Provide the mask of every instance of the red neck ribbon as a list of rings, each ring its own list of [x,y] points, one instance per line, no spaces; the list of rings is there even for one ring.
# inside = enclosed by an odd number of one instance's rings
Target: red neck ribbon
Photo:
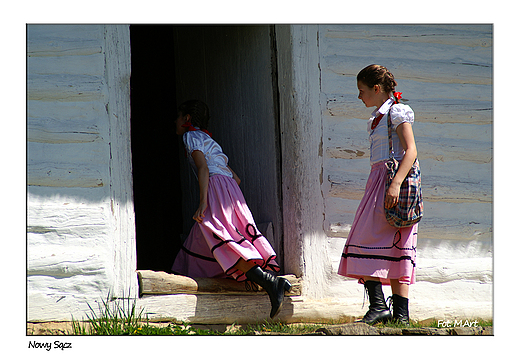
[[[371,128],[372,130],[375,129],[384,115],[385,114],[380,114],[372,121]],[[394,96],[396,100],[394,100],[390,106],[397,102],[397,104],[402,97],[402,93],[400,92],[394,92]]]
[[[212,135],[208,130],[204,129],[198,129],[193,126],[190,122],[188,122],[180,126],[188,128],[188,131],[195,131],[199,130],[204,132],[210,136],[211,138],[212,136]]]

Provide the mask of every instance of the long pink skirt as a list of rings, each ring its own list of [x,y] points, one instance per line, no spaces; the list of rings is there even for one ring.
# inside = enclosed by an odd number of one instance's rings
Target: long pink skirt
[[[214,175],[209,178],[208,191],[208,204],[202,223],[195,223],[177,256],[172,267],[172,272],[191,277],[206,277],[219,278],[232,277],[238,281],[246,280],[245,274],[234,268],[240,259],[252,262],[267,270],[278,272],[280,268],[276,261],[276,254],[268,240],[259,232],[241,191],[234,179],[220,175]]]
[[[385,217],[384,208],[386,169],[384,161],[373,165],[366,186],[364,195],[356,212],[354,220],[343,251],[339,267],[338,274],[349,277],[356,278],[362,283],[363,276],[378,277],[384,285],[390,285],[390,279],[399,279],[400,283],[411,284],[415,283],[416,252],[418,224],[405,228],[398,229],[389,225]]]

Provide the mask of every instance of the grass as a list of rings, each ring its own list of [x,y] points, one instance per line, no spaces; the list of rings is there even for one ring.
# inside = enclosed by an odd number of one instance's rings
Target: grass
[[[237,335],[278,334],[298,335],[312,333],[328,324],[290,324],[268,321],[261,323],[240,326],[233,324],[225,331],[218,331],[210,329],[202,329],[194,325],[185,322],[181,324],[169,324],[165,326],[158,326],[150,323],[143,315],[144,308],[137,312],[135,299],[126,298],[111,300],[107,295],[107,299],[98,304],[98,313],[88,304],[91,313],[86,315],[88,320],[79,321],[72,319],[72,335]],[[416,328],[426,327],[443,328],[442,323],[433,318],[429,323],[411,321],[409,327]],[[474,320],[467,323],[473,323],[479,326],[488,327],[493,326],[493,321]],[[374,326],[381,327],[403,328],[408,326],[392,322],[385,324],[379,324]],[[466,320],[458,323],[465,324]]]
[[[280,322],[268,322],[251,325],[239,326],[231,325],[229,331],[222,332],[209,329],[202,329],[188,323],[176,324],[169,324],[166,326],[159,326],[151,324],[148,319],[143,316],[143,309],[137,312],[135,299],[116,299],[111,301],[108,295],[106,300],[102,300],[98,305],[98,313],[89,305],[90,313],[86,315],[87,320],[80,321],[72,319],[72,335],[252,335],[260,333],[270,333],[297,334],[312,333],[323,325],[318,324],[290,325]]]

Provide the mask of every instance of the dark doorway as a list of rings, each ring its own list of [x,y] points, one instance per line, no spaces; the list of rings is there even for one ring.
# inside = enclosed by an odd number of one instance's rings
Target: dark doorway
[[[210,122],[209,129],[230,159],[230,165],[242,180],[241,189],[258,225],[272,225],[270,240],[278,256],[278,262],[283,268],[283,221],[282,217],[280,151],[275,36],[274,27],[269,25],[247,26],[131,25],[130,29],[132,70],[131,85],[133,179],[134,183],[134,204],[136,220],[137,260],[138,269],[169,272],[182,243],[181,237],[188,234],[194,222],[191,216],[198,205],[198,185],[186,160],[181,142],[175,133],[176,104],[192,98],[203,100],[210,106]]]
[[[175,129],[176,102],[173,30],[171,26],[159,25],[131,25],[130,29],[131,43],[131,135],[134,199],[137,251],[137,268],[142,269],[169,272],[181,244],[180,235],[182,231],[182,198],[179,171],[179,145]]]

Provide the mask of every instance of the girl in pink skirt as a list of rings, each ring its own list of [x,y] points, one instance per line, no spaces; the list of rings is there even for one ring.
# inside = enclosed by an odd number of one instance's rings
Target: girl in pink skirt
[[[270,315],[271,319],[278,314],[283,303],[284,292],[289,290],[291,286],[288,280],[272,275],[269,271],[277,272],[281,269],[276,262],[276,254],[267,239],[259,232],[239,187],[240,180],[228,165],[228,159],[217,142],[213,140],[206,129],[209,118],[209,110],[205,103],[197,100],[190,100],[180,105],[176,125],[176,133],[182,136],[188,159],[198,178],[200,197],[199,206],[192,218],[196,221],[175,260],[171,270],[175,273],[191,277],[214,277],[219,278],[232,277],[238,281],[249,280],[261,286],[269,295],[272,307]]]
[[[371,171],[366,186],[364,195],[358,208],[342,254],[338,273],[344,276],[356,278],[364,285],[370,301],[369,309],[361,321],[370,324],[392,320],[405,324],[409,323],[408,301],[409,285],[415,282],[417,231],[417,224],[410,227],[397,229],[388,224],[384,209],[396,206],[402,181],[407,175],[417,156],[417,152],[412,127],[414,120],[413,110],[407,105],[399,104],[401,94],[394,92],[397,85],[393,75],[383,66],[370,65],[357,74],[358,98],[368,107],[377,107],[368,123]],[[386,170],[385,161],[389,159],[388,128],[387,122],[388,112],[391,116],[393,145],[395,157],[400,163],[399,170],[385,194]],[[392,314],[385,302],[382,285],[391,285],[393,310]]]

